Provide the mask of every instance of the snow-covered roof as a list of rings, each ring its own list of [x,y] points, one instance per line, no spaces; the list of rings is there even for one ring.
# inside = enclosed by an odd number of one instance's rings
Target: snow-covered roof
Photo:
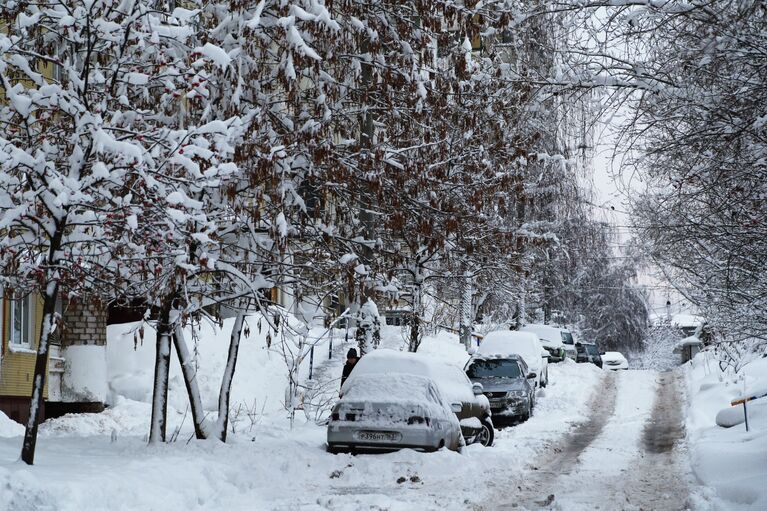
[[[704,323],[704,318],[700,316],[691,314],[681,313],[672,316],[672,325],[682,328],[691,327],[697,327]]]
[[[687,346],[702,346],[703,343],[697,336],[693,335],[684,338],[676,343],[675,349],[680,349]]]

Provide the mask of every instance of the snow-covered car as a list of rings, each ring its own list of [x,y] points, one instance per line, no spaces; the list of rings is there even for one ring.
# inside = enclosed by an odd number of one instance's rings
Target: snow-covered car
[[[399,373],[356,375],[345,382],[343,387],[344,395],[334,407],[327,428],[327,451],[333,453],[347,450],[356,452],[364,450],[381,451],[409,448],[432,451],[445,447],[457,451],[463,443],[459,420],[433,380],[425,376]]]
[[[526,420],[532,415],[535,404],[535,390],[530,381],[535,379],[536,375],[530,372],[523,358],[519,355],[509,354],[504,356],[498,355],[488,356],[477,354],[470,359],[465,368],[466,374],[472,382],[482,384],[484,393],[488,397],[493,415],[494,424],[499,425],[513,421]]]
[[[489,402],[482,392],[482,388],[474,386],[460,367],[441,362],[420,353],[401,352],[389,349],[378,349],[367,354],[358,361],[349,379],[352,380],[360,375],[401,373],[426,376],[432,379],[437,385],[441,393],[454,410],[459,421],[466,444],[478,442],[486,446],[493,445],[494,433]],[[341,390],[341,394],[345,396],[346,382]]]
[[[511,353],[519,355],[525,360],[529,371],[536,374],[535,385],[541,387],[546,387],[548,383],[548,365],[549,351],[543,348],[539,338],[536,333],[505,330],[498,330],[486,334],[476,352],[485,355],[503,355]]]
[[[537,334],[541,341],[542,346],[551,354],[550,362],[560,362],[566,358],[576,359],[576,351],[572,334],[569,330],[551,325],[539,324],[529,324],[521,327],[519,330],[525,332],[531,332]]]
[[[599,349],[595,343],[576,342],[575,344],[577,353],[576,358],[576,362],[581,363],[592,363],[602,368],[603,364]]]
[[[603,363],[603,368],[613,370],[628,370],[628,363],[626,358],[620,352],[616,352],[610,351],[601,354],[601,358]]]

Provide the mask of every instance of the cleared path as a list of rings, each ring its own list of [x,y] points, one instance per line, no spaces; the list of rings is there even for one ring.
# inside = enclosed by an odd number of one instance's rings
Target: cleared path
[[[680,386],[672,373],[659,373],[652,371],[622,371],[607,374],[591,402],[592,414],[590,420],[580,425],[556,447],[539,465],[534,467],[519,480],[510,482],[507,489],[485,505],[483,509],[622,510],[687,510],[689,471],[679,453],[684,432],[682,421]]]

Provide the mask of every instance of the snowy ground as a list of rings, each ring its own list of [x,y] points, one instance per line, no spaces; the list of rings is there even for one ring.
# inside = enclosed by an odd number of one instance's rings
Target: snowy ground
[[[758,390],[767,390],[767,358],[759,358],[745,366],[737,376],[723,374],[711,353],[702,351],[687,367],[687,381],[689,397],[689,409],[686,423],[690,446],[690,455],[695,475],[705,489],[696,502],[698,508],[705,510],[767,510],[767,487],[764,483],[767,478],[767,397],[749,403],[749,421],[750,431],[746,432],[742,417],[742,407],[730,407],[731,400]],[[737,424],[728,429],[716,425],[717,414],[724,410],[736,419]]]
[[[361,456],[327,454],[324,449],[325,429],[300,415],[293,432],[280,405],[267,406],[253,425],[247,418],[227,446],[214,441],[190,441],[188,418],[174,443],[148,448],[143,440],[148,427],[149,406],[141,390],[147,376],[131,369],[132,336],[129,348],[121,352],[120,369],[111,368],[114,405],[103,414],[71,416],[53,420],[42,426],[35,467],[27,467],[17,461],[20,437],[0,438],[0,508],[19,510],[54,509],[58,510],[115,509],[272,509],[276,510],[353,509],[464,509],[482,506],[507,476],[524,473],[574,426],[589,417],[587,402],[604,374],[591,365],[559,364],[550,368],[551,385],[539,397],[535,415],[529,422],[497,433],[495,447],[470,446],[461,454],[445,451],[427,455],[408,450],[390,454]],[[262,368],[272,379],[249,373],[269,364],[270,356],[257,346],[251,346],[239,371],[239,400],[280,400],[281,387],[274,384],[279,369],[273,367]],[[426,340],[421,351],[462,366],[467,356],[452,334]],[[342,355],[349,346],[337,340],[335,357],[327,362],[328,345],[316,360],[315,378],[332,380],[339,376]],[[383,343],[393,348],[403,341],[398,330],[389,329]],[[183,420],[183,413],[175,412],[171,425],[175,427]],[[135,401],[114,390],[130,388]],[[258,391],[246,392],[246,385],[258,386]],[[212,384],[202,384],[204,393],[214,388]],[[182,402],[177,398],[175,409],[179,410]],[[118,440],[110,439],[114,429]],[[144,368],[136,359],[135,367]]]
[[[229,443],[191,440],[191,424],[184,417],[181,381],[172,384],[172,429],[179,432],[174,442],[154,447],[145,446],[149,415],[141,351],[114,343],[110,373],[113,406],[102,414],[67,416],[43,424],[34,468],[18,462],[21,428],[0,419],[0,510],[38,510],[155,509],[362,510],[625,509],[765,509],[759,494],[748,493],[756,484],[743,474],[751,470],[764,480],[757,457],[749,455],[748,448],[755,445],[764,459],[764,435],[746,435],[736,427],[723,433],[710,426],[712,409],[702,406],[712,398],[690,391],[691,410],[686,421],[683,416],[686,386],[733,394],[733,388],[700,385],[695,367],[684,384],[683,372],[630,371],[604,372],[589,364],[562,363],[550,365],[550,386],[539,393],[535,415],[528,422],[497,432],[494,447],[468,446],[462,454],[448,451],[426,454],[409,450],[383,455],[331,455],[325,452],[325,429],[300,413],[292,431],[281,405],[285,365],[273,350],[266,349],[263,334],[253,334],[244,349],[235,384],[235,401],[245,407]],[[328,360],[329,344],[316,348],[313,379],[324,382],[328,396],[336,392],[344,353],[350,346],[336,336],[332,359]],[[467,356],[453,334],[426,339],[420,351],[461,367]],[[211,400],[222,363],[213,346],[198,347],[212,363],[199,369],[205,400]],[[404,343],[398,329],[386,328],[382,344],[393,349]],[[734,483],[722,483],[721,470],[733,470]],[[712,461],[724,452],[731,454],[722,468]],[[734,507],[731,496],[739,487],[744,498]],[[223,342],[225,333],[209,336],[208,342]],[[737,467],[738,455],[748,460],[744,467]],[[302,366],[303,379],[308,376],[308,367]],[[685,440],[685,424],[692,447]],[[710,488],[699,488],[698,479]]]

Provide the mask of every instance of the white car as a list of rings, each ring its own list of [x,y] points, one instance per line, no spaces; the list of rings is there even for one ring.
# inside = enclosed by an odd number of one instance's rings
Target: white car
[[[343,385],[344,395],[333,408],[327,429],[327,451],[333,453],[345,451],[355,452],[365,450],[377,451],[407,448],[434,451],[444,447],[453,450],[458,450],[464,443],[459,422],[452,407],[440,392],[435,382],[426,376],[398,373],[353,375]]]
[[[549,352],[542,345],[537,335],[531,332],[523,332],[506,330],[492,331],[485,335],[476,353],[486,356],[514,354],[521,356],[527,365],[530,372],[537,374],[535,379],[537,387],[546,387],[548,383],[548,362]]]
[[[531,332],[537,334],[541,341],[542,346],[549,351],[553,358],[552,362],[557,362],[562,360],[560,354],[563,350],[567,357],[575,361],[577,354],[574,344],[574,339],[571,332],[567,329],[545,324],[528,324],[520,328],[520,331],[527,332]]]
[[[603,353],[601,356],[603,363],[603,368],[613,370],[628,370],[628,362],[626,358],[619,352],[615,352],[611,351]]]
[[[474,388],[471,381],[460,367],[441,362],[423,354],[396,351],[389,349],[377,349],[363,356],[355,366],[351,374],[342,387],[341,393],[345,398],[348,385],[360,376],[389,376],[399,374],[409,374],[427,377],[435,383],[441,394],[454,409],[455,414],[460,423],[462,433],[467,445],[476,442],[486,446],[493,445],[494,434],[489,401],[480,388]]]

